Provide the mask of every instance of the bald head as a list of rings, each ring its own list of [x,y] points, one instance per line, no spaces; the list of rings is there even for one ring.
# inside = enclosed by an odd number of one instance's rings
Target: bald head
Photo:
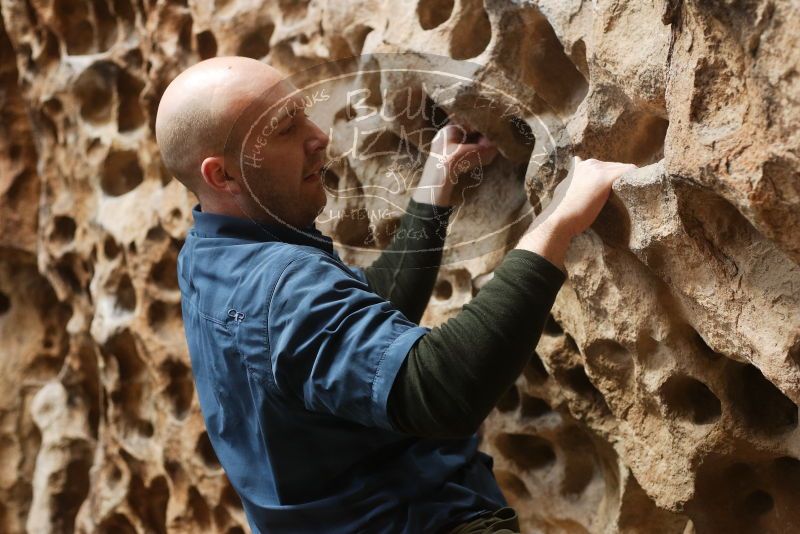
[[[234,122],[247,106],[284,77],[279,71],[268,65],[250,58],[232,56],[213,58],[200,62],[185,70],[172,81],[164,93],[159,104],[156,120],[156,137],[163,161],[168,171],[202,199],[204,191],[204,182],[200,167],[205,158],[213,156],[223,156],[227,135]]]

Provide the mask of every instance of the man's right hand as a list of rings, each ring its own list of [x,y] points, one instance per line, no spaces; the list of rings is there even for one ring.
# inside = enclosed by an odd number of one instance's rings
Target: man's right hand
[[[555,188],[552,202],[545,211],[552,210],[549,216],[555,219],[555,223],[570,235],[577,235],[588,229],[596,219],[608,198],[614,181],[625,173],[639,168],[635,165],[622,163],[601,161],[594,159],[582,160],[575,156],[576,163],[573,172]]]
[[[582,160],[575,156],[575,164],[572,173],[556,187],[552,201],[544,211],[537,216],[519,242],[516,248],[530,250],[544,257],[564,271],[563,259],[572,238],[586,230],[596,219],[608,198],[614,181],[625,173],[637,168],[636,165],[614,162],[605,162],[594,159]]]

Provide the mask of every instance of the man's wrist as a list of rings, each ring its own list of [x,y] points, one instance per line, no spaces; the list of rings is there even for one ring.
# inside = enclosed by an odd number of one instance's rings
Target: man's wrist
[[[448,207],[453,205],[451,198],[454,185],[448,167],[445,163],[440,163],[439,159],[434,155],[430,155],[424,165],[421,178],[412,196],[415,201],[421,203],[432,204],[443,207]]]
[[[564,259],[574,234],[554,217],[550,217],[537,224],[531,226],[521,238],[515,248],[535,252],[557,267],[566,274],[566,270],[564,266]]]
[[[452,212],[455,210],[455,206],[449,205],[451,206],[440,205],[429,202],[422,202],[415,199],[411,198],[407,204],[405,212],[412,215],[422,218],[424,220],[429,219],[441,221],[442,220],[447,221]]]

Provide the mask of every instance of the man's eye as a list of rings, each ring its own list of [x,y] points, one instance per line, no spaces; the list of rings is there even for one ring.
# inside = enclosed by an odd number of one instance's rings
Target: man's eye
[[[300,114],[295,114],[293,117],[289,126],[280,132],[280,135],[286,135],[292,132],[299,117],[300,117],[304,120],[309,118],[309,116],[305,110],[306,109],[302,109]]]

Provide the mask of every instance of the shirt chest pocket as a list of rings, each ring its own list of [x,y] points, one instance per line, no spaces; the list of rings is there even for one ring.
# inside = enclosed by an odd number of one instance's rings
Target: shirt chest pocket
[[[235,338],[238,331],[239,323],[233,318],[228,318],[221,314],[210,314],[199,310],[199,314],[207,328],[213,332],[214,337],[218,339],[219,344],[221,348],[230,346],[235,350]]]
[[[247,387],[246,376],[242,358],[237,346],[236,338],[240,323],[232,319],[226,321],[217,316],[210,315],[201,311],[202,327],[205,331],[204,339],[206,346],[203,352],[203,360],[209,383],[213,388],[220,404],[229,405],[233,399],[233,394],[242,391],[241,387]]]
[[[248,306],[244,304],[233,307],[227,297],[228,302],[205,302],[204,310],[198,305],[199,314],[210,330],[218,333],[220,347],[218,351],[225,357],[213,359],[209,364],[210,370],[219,382],[234,374],[234,368],[243,379],[238,386],[249,390],[248,379],[252,378],[269,387],[274,387],[274,380],[270,362],[266,324],[264,318],[266,311],[266,302],[259,308],[252,305]],[[212,303],[214,312],[206,311],[210,308]]]

